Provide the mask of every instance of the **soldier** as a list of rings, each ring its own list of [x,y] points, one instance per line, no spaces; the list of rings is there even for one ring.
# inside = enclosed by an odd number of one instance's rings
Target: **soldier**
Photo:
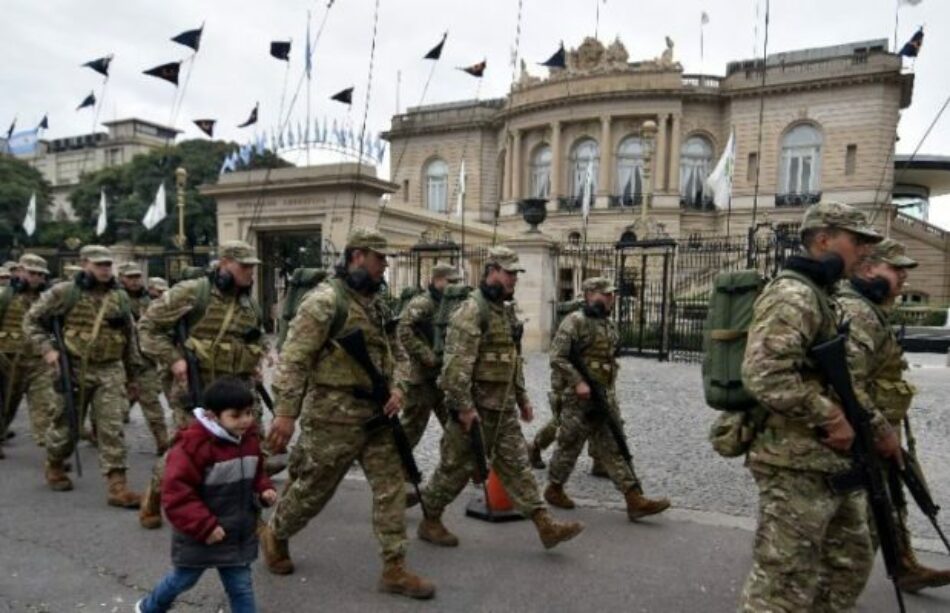
[[[168,290],[168,283],[163,277],[149,277],[147,281],[147,291],[151,300],[157,300],[161,298],[164,293]]]
[[[11,282],[12,274],[8,266],[6,264],[0,267],[0,287],[4,287],[9,286],[10,282]]]
[[[126,420],[136,399],[140,406],[147,425],[155,441],[157,455],[163,455],[168,448],[169,442],[164,410],[160,397],[162,390],[161,374],[156,363],[147,357],[143,357],[144,369],[130,383],[130,405],[126,414]],[[126,262],[119,267],[119,280],[123,288],[129,296],[133,318],[137,322],[141,319],[152,300],[142,282],[142,271],[135,262]]]
[[[551,349],[552,380],[556,382],[552,393],[557,395],[561,409],[556,448],[550,463],[547,487],[544,492],[544,499],[553,506],[571,510],[576,506],[564,490],[564,486],[572,471],[585,441],[607,471],[614,485],[625,497],[628,517],[631,521],[662,512],[671,505],[667,498],[652,500],[643,496],[641,485],[632,466],[625,461],[604,418],[593,421],[587,417],[592,390],[569,360],[572,349],[576,348],[596,383],[602,386],[607,394],[613,418],[618,424],[623,424],[615,393],[615,387],[619,366],[615,357],[619,339],[616,325],[609,319],[614,303],[615,288],[609,278],[595,277],[583,281],[585,307],[567,316],[558,328]]]
[[[504,302],[512,299],[519,272],[523,272],[516,253],[506,247],[492,247],[489,252],[480,286],[452,315],[446,336],[444,359],[439,384],[444,394],[447,408],[455,418],[447,424],[441,444],[440,463],[422,494],[426,516],[419,525],[418,535],[422,539],[441,546],[457,546],[459,541],[442,523],[441,516],[446,506],[454,500],[466,485],[475,469],[475,461],[468,433],[472,427],[481,428],[491,465],[520,512],[533,520],[544,547],[550,548],[579,534],[584,527],[578,522],[557,522],[546,509],[528,463],[527,448],[518,420],[530,421],[533,417],[533,409],[524,387],[522,361],[516,344],[514,329],[517,323],[512,310]]]
[[[28,310],[46,288],[49,272],[46,261],[40,256],[27,253],[19,259],[19,271],[9,287],[0,290],[0,382],[2,386],[0,413],[0,445],[5,438],[7,428],[14,418],[21,399],[26,395],[28,402],[32,439],[40,446],[44,446],[46,433],[50,423],[50,414],[56,401],[51,374],[47,366],[23,333],[23,320]],[[0,459],[4,454],[0,448]]]
[[[402,375],[407,383],[406,404],[400,417],[408,437],[414,448],[418,443],[428,424],[430,416],[433,411],[443,428],[448,420],[443,401],[443,396],[436,383],[442,364],[441,350],[434,345],[436,331],[434,319],[445,289],[451,284],[457,283],[460,278],[455,268],[448,264],[438,264],[433,267],[431,281],[426,291],[412,298],[407,304],[400,315],[397,330],[398,341],[408,358],[403,365],[405,371]]]
[[[290,478],[267,526],[261,530],[261,546],[268,568],[275,574],[288,574],[294,571],[287,542],[321,511],[354,461],[359,461],[373,492],[373,521],[384,563],[379,590],[418,598],[430,598],[436,593],[433,583],[410,572],[404,564],[407,547],[402,467],[390,429],[367,432],[363,424],[380,410],[365,394],[371,380],[333,340],[342,331],[358,328],[363,331],[370,356],[381,373],[391,375],[394,361],[384,326],[384,314],[378,293],[387,264],[388,246],[386,238],[376,230],[355,228],[348,237],[343,262],[335,277],[307,294],[290,324],[274,383],[277,405],[269,439],[276,450],[284,448],[294,432],[296,419],[301,418],[301,433],[290,459]],[[383,411],[392,416],[402,407],[405,382],[397,382]],[[311,388],[307,396],[306,411],[300,414],[307,380]]]
[[[180,343],[196,356],[200,384],[206,385],[222,376],[232,376],[242,380],[252,387],[261,378],[260,361],[267,351],[261,328],[261,311],[251,294],[255,268],[260,262],[251,246],[244,241],[234,240],[220,244],[220,260],[216,269],[206,276],[179,282],[158,300],[151,303],[139,322],[140,341],[144,355],[166,369],[174,377],[170,396],[166,394],[172,408],[174,424],[178,428],[186,427],[193,419],[186,401],[189,396],[188,366]],[[160,481],[164,463],[159,460],[145,495],[140,514],[140,524],[148,529],[161,526],[160,501]],[[181,322],[187,330],[187,339],[178,338]],[[260,405],[254,406],[260,424]]]
[[[829,393],[808,353],[812,345],[835,337],[837,320],[830,301],[834,286],[843,275],[850,275],[881,236],[869,226],[863,213],[843,203],[823,202],[806,209],[800,230],[805,253],[788,259],[785,270],[765,288],[755,305],[742,368],[743,385],[758,401],[768,417],[749,450],[748,465],[759,487],[759,513],[752,567],[741,596],[740,611],[769,611],[852,610],[874,564],[868,527],[867,500],[863,491],[837,493],[828,486],[827,477],[852,467],[848,452],[855,435],[838,401]],[[878,452],[887,458],[900,454],[897,438],[881,414],[875,411],[873,416]]]
[[[80,252],[82,271],[72,280],[59,283],[43,293],[28,311],[23,323],[24,332],[39,350],[48,367],[59,373],[59,351],[66,351],[69,357],[77,410],[82,414],[88,405],[98,434],[98,452],[101,471],[108,479],[108,505],[128,508],[138,508],[141,496],[128,489],[126,478],[127,454],[123,429],[123,417],[127,408],[126,381],[143,366],[138,351],[128,298],[119,288],[112,271],[113,255],[107,247],[87,244]],[[46,440],[47,456],[46,479],[50,488],[56,491],[72,490],[72,483],[65,473],[64,464],[76,445],[62,398],[57,398]],[[55,317],[61,317],[65,347],[57,346],[49,331],[49,321]]]
[[[909,271],[917,266],[917,262],[906,256],[904,245],[892,239],[886,239],[877,245],[869,258],[861,264],[855,276],[841,285],[838,301],[850,323],[848,342],[849,364],[857,395],[863,406],[872,407],[881,412],[899,437],[901,422],[907,419],[915,388],[903,377],[907,366],[900,344],[889,323],[889,313],[903,290]],[[939,571],[920,564],[914,554],[907,525],[906,496],[895,496],[901,557],[897,581],[901,589],[913,592],[929,587],[938,587],[950,584],[950,571]]]

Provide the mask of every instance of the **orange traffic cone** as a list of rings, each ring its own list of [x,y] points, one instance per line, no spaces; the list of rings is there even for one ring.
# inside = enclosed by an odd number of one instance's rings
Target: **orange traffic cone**
[[[492,512],[508,512],[513,510],[514,506],[495,471],[491,468],[485,486],[487,497],[486,504]]]
[[[494,523],[526,519],[523,515],[515,509],[511,500],[494,470],[490,470],[488,477],[483,485],[483,495],[470,501],[466,509],[466,515]]]

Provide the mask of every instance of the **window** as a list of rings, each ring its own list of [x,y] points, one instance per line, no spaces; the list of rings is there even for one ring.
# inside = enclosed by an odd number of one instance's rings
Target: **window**
[[[617,153],[617,179],[616,192],[622,205],[631,206],[638,202],[643,192],[644,148],[640,137],[628,136],[620,142]]]
[[[705,181],[711,170],[713,153],[712,145],[706,138],[699,136],[692,136],[681,146],[680,179],[680,186],[681,202],[689,207],[701,208],[703,204],[711,200],[711,194],[706,194]]]
[[[531,160],[531,196],[535,198],[549,198],[551,191],[551,169],[552,153],[551,148],[547,145],[540,145],[535,150]]]
[[[599,148],[597,142],[590,138],[585,138],[576,143],[572,150],[570,157],[570,193],[580,205],[580,199],[583,195],[588,168],[590,168],[591,178],[591,193],[596,192],[599,164]]]
[[[856,168],[857,144],[849,144],[846,149],[845,170],[845,175],[854,175]]]
[[[758,156],[757,152],[751,152],[748,154],[747,169],[747,182],[750,184],[755,184],[758,172]]]
[[[779,190],[782,194],[793,195],[805,195],[818,194],[820,187],[820,157],[822,138],[818,130],[810,125],[798,125],[787,132],[782,141],[782,147]]]
[[[425,176],[426,194],[425,207],[429,210],[435,212],[443,213],[447,211],[448,168],[447,163],[439,159],[430,162],[426,167]]]

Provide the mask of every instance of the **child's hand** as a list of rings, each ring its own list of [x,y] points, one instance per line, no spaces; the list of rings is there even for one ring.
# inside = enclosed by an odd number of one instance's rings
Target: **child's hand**
[[[263,505],[268,507],[273,505],[277,500],[278,496],[277,492],[273,489],[268,489],[261,493],[260,497]]]
[[[224,539],[226,535],[225,531],[221,526],[217,526],[207,538],[206,540],[206,544],[211,545],[220,542]]]

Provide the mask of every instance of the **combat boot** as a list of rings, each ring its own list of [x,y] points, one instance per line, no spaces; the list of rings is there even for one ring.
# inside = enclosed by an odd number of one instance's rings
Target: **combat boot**
[[[574,509],[576,505],[572,499],[568,496],[564,490],[563,485],[552,482],[548,484],[543,494],[545,500],[552,506],[563,509]]]
[[[45,476],[48,486],[55,491],[68,491],[73,489],[73,484],[67,475],[62,461],[56,461],[50,460],[46,462]]]
[[[541,454],[542,450],[536,442],[532,442],[528,444],[528,450],[530,465],[535,469],[546,469],[546,464],[543,459]]]
[[[945,586],[950,584],[950,571],[934,569],[921,565],[912,552],[907,552],[901,558],[901,567],[898,572],[897,583],[901,590],[914,593],[926,588],[933,588]]]
[[[560,543],[571,539],[579,534],[583,531],[584,527],[580,522],[560,522],[554,519],[546,509],[539,509],[532,514],[531,518],[537,529],[540,538],[545,548],[549,549],[554,547]]]
[[[125,471],[117,469],[109,472],[107,476],[108,482],[108,494],[107,501],[108,505],[128,509],[139,509],[142,502],[142,496],[128,489]]]
[[[603,465],[599,459],[593,459],[592,466],[590,471],[590,475],[594,477],[601,478],[609,478],[609,473]]]
[[[271,573],[281,575],[288,575],[294,572],[294,566],[289,554],[289,547],[287,539],[278,539],[270,526],[265,524],[260,527],[258,533],[261,548],[267,568]]]
[[[436,545],[447,547],[455,547],[459,545],[459,539],[445,527],[440,518],[424,518],[419,525],[417,533],[420,539]]]
[[[429,599],[435,595],[435,585],[430,581],[413,573],[407,569],[403,558],[385,561],[383,571],[378,586],[380,591],[389,593],[398,594],[417,599]]]
[[[632,521],[644,517],[656,514],[662,512],[670,507],[670,502],[668,498],[653,499],[645,498],[639,488],[632,488],[625,493],[628,518]]]
[[[141,504],[139,510],[139,522],[142,528],[149,529],[157,529],[161,527],[162,523],[162,519],[160,507],[160,493],[149,484],[143,494]]]

